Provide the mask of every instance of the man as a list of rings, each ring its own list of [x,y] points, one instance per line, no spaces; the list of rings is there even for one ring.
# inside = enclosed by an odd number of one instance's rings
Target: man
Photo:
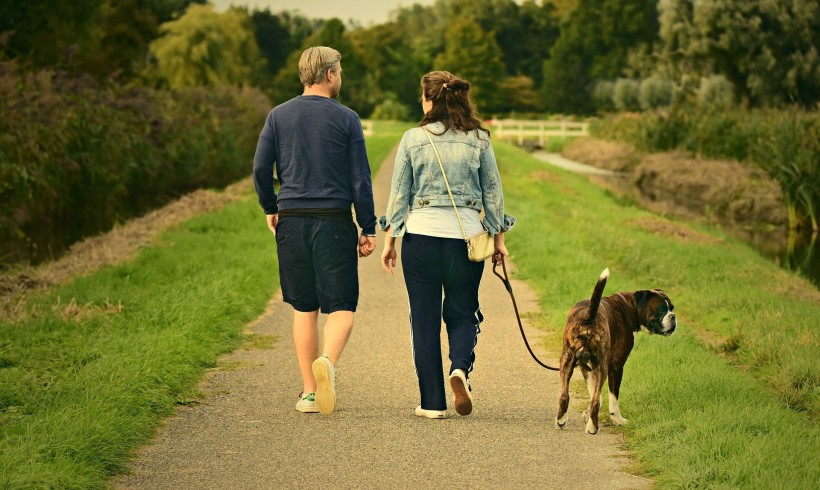
[[[358,300],[358,257],[368,257],[375,248],[375,218],[371,178],[360,119],[356,113],[336,101],[342,84],[341,54],[333,48],[311,47],[303,52],[299,62],[299,74],[304,87],[304,93],[276,107],[268,115],[258,141],[253,170],[256,191],[270,229],[276,237],[282,298],[294,308],[293,327],[294,344],[303,381],[303,391],[295,408],[304,413],[318,412],[329,416],[335,409],[335,366],[350,336]],[[324,328],[323,351],[320,357],[317,322],[319,311],[329,315]],[[273,162],[280,184],[279,194],[274,193]],[[353,222],[350,204],[354,206],[361,236]]]

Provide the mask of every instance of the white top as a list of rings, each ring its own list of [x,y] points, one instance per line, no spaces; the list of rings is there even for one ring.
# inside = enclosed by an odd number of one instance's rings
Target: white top
[[[456,214],[452,206],[442,207],[426,206],[409,211],[406,223],[406,231],[410,233],[435,237],[464,239]],[[466,236],[470,237],[484,231],[480,218],[480,211],[473,209],[459,206],[458,211],[464,226]]]

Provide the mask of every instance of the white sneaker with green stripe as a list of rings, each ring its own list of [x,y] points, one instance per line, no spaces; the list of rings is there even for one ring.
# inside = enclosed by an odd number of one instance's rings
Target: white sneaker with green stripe
[[[296,410],[303,413],[317,413],[319,410],[315,401],[315,393],[301,393],[299,396],[299,400],[296,405]]]

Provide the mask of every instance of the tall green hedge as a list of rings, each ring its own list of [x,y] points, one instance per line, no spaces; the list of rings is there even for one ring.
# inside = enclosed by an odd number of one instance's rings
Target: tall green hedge
[[[763,168],[779,183],[784,193],[792,228],[808,226],[817,229],[820,216],[820,112],[810,112],[799,110],[759,110],[729,109],[721,111],[698,109],[688,106],[680,106],[670,110],[661,110],[637,114],[607,116],[593,125],[592,132],[598,137],[628,142],[643,151],[664,151],[679,149],[695,155],[719,159],[733,159]]]
[[[14,62],[1,62],[0,67],[0,246],[0,264],[15,261],[38,261],[56,256],[70,244],[86,236],[107,230],[117,221],[141,214],[182,194],[198,188],[223,186],[249,173],[256,141],[269,103],[258,91],[229,87],[201,89],[169,90],[99,84],[90,78],[72,78],[50,71],[27,73],[16,70]]]

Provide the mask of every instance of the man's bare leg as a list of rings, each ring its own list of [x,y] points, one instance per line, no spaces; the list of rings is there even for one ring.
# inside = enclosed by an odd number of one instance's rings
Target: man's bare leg
[[[303,381],[303,393],[312,393],[316,391],[316,382],[312,370],[312,363],[318,356],[318,316],[319,310],[308,312],[302,312],[294,310],[293,325],[293,335],[295,348],[298,362]]]
[[[323,415],[329,415],[334,412],[336,402],[335,377],[335,366],[350,336],[353,324],[353,311],[338,311],[330,313],[324,328],[323,357],[316,359],[312,364],[313,375],[316,382],[315,402],[319,412]]]
[[[328,357],[332,364],[335,366],[350,337],[352,330],[354,318],[354,313],[350,311],[337,311],[329,314],[327,321],[324,327],[323,355]]]

